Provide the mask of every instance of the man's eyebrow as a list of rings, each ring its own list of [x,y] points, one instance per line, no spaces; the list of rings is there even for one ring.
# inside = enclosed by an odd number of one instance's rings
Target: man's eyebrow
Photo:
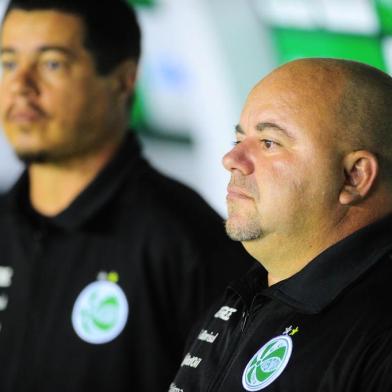
[[[256,125],[255,129],[260,132],[261,132],[267,129],[271,129],[277,131],[290,138],[294,138],[288,130],[272,122],[261,122]],[[236,124],[235,128],[235,132],[239,134],[245,134],[245,133],[241,126]]]
[[[0,50],[0,54],[14,54],[17,52],[14,49],[6,47],[1,47]]]
[[[37,51],[39,53],[43,53],[47,52],[52,51],[60,52],[70,57],[76,57],[75,53],[70,49],[66,47],[62,46],[52,45],[46,45],[38,48]],[[11,47],[4,47],[0,48],[0,54],[16,54],[17,50]]]
[[[75,57],[75,52],[70,49],[66,47],[62,46],[50,45],[46,45],[48,46],[42,46],[38,48],[38,52],[43,53],[47,52],[52,51],[60,52],[66,55],[71,57]]]
[[[275,123],[271,122],[261,122],[256,125],[256,130],[261,132],[265,130],[266,129],[271,129],[276,131],[290,138],[294,138],[289,131]]]

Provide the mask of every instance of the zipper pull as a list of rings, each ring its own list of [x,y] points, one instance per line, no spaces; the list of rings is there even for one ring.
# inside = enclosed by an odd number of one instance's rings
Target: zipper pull
[[[247,323],[249,315],[249,311],[247,310],[242,313],[241,328],[241,332],[243,332]]]

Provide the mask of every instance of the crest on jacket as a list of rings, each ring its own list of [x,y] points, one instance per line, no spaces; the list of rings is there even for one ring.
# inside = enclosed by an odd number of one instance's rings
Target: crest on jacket
[[[292,351],[292,340],[290,336],[286,335],[281,335],[272,339],[262,346],[254,355],[248,363],[243,373],[242,380],[243,387],[248,391],[258,391],[267,387],[279,377],[286,367],[289,361]]]
[[[114,278],[110,280],[99,280],[90,284],[83,289],[76,300],[73,308],[72,317],[72,325],[77,335],[86,342],[93,344],[102,344],[110,342],[118,336],[122,331],[126,324],[128,316],[128,303],[125,295],[120,286],[116,282]],[[113,276],[113,272],[107,277]]]

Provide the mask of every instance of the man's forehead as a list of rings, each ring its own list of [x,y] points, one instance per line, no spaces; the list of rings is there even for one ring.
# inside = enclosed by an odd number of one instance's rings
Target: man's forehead
[[[292,140],[306,136],[320,138],[330,138],[339,120],[336,114],[342,94],[342,86],[330,88],[323,88],[323,81],[317,86],[312,85],[311,79],[304,83],[298,83],[293,74],[284,70],[271,74],[258,83],[249,95],[241,114],[240,123],[243,130],[257,130],[258,124],[274,124],[273,128],[270,125],[267,129],[276,131],[283,128]]]
[[[275,70],[259,82],[252,90],[249,95],[245,106],[264,108],[280,109],[294,113],[299,113],[304,110],[309,111],[313,111],[319,114],[323,112],[329,115],[331,110],[337,107],[342,97],[347,86],[347,77],[341,73],[324,67],[319,67],[317,63],[308,62],[300,63],[298,64],[292,64],[290,63]]]
[[[313,90],[318,90],[328,88],[338,88],[350,78],[350,74],[344,65],[337,61],[322,59],[301,59],[287,63],[275,69],[259,82],[256,86],[261,85],[261,86],[273,84],[277,84],[300,87],[301,86],[305,86]]]
[[[84,36],[84,26],[82,21],[78,16],[68,13],[58,11],[46,10],[39,10],[27,11],[19,9],[12,9],[3,22],[1,34],[1,45],[3,49],[10,46],[15,50],[22,49],[32,49],[46,45],[54,45],[52,46],[67,45],[76,46],[80,45]]]

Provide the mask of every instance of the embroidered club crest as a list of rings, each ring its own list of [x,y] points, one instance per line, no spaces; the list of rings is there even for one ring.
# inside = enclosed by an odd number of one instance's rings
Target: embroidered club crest
[[[125,294],[118,284],[110,281],[103,280],[94,282],[85,287],[79,295],[74,305],[72,316],[72,322],[74,330],[81,339],[89,343],[96,344],[101,344],[109,342],[117,337],[122,331],[126,324],[128,316],[128,303]]]
[[[290,336],[282,335],[272,339],[262,346],[251,359],[248,363],[243,373],[242,380],[243,387],[248,391],[258,391],[267,387],[281,375],[288,363],[292,352],[292,340]]]

